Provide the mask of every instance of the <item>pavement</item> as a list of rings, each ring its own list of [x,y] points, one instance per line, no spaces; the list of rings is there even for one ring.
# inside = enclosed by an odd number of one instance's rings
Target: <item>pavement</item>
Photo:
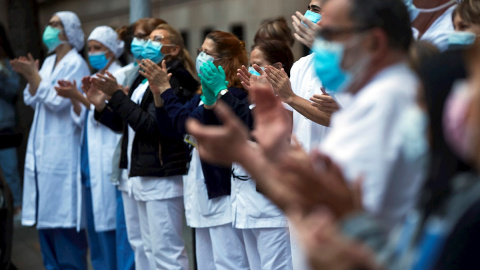
[[[44,269],[40,248],[37,231],[35,227],[27,227],[21,226],[14,228],[14,235],[12,253],[12,262],[18,270],[39,270]],[[184,226],[183,234],[190,263],[190,269],[194,270],[193,255],[193,236],[191,228]],[[89,270],[93,270],[89,261]]]

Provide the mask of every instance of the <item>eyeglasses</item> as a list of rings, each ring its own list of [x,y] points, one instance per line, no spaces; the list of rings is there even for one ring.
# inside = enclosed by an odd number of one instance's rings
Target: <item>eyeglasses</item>
[[[48,26],[50,26],[56,28],[63,28],[63,23],[60,21],[51,21],[47,23],[45,27]]]
[[[332,40],[335,36],[354,33],[360,33],[364,32],[373,28],[375,26],[364,26],[360,27],[342,28],[324,27],[317,32],[317,37],[319,37],[328,41]]]
[[[316,13],[321,13],[322,11],[322,10],[319,6],[315,5],[308,5],[307,8],[307,10],[309,10]]]
[[[208,55],[213,57],[217,59],[214,60],[216,60],[220,59],[220,57],[217,53],[217,55],[209,53],[210,52],[205,51],[200,48],[198,49],[197,50],[197,56],[201,53],[203,52]]]
[[[148,34],[136,34],[138,35],[134,35],[133,37],[138,39],[142,41],[147,41],[149,36]]]

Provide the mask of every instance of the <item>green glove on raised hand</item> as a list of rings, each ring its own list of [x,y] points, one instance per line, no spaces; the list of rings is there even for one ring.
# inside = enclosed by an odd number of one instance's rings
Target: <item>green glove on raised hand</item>
[[[205,84],[205,80],[206,81],[203,76],[199,74],[199,75],[201,82],[202,88],[202,92],[201,99],[205,105],[211,106],[216,103],[217,98],[213,91],[208,88]]]
[[[225,72],[221,66],[217,67],[212,63],[214,62],[208,62],[203,64],[203,65],[200,69],[202,74],[204,86],[210,89],[215,95],[216,96],[223,90],[228,88],[226,82],[225,84],[226,77]]]

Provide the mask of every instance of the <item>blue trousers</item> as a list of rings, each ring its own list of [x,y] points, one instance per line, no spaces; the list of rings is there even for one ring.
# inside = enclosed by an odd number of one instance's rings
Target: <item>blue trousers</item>
[[[124,209],[123,205],[122,192],[117,189],[116,195],[117,201],[117,207],[116,230],[117,258],[117,270],[135,270],[135,257],[131,246],[128,240]]]
[[[90,256],[93,268],[96,270],[117,270],[116,261],[116,243],[115,239],[116,235],[115,230],[106,231],[102,232],[96,232],[95,230],[91,190],[88,186],[85,191],[86,195],[85,197],[86,203],[87,224],[87,228],[88,242],[90,250]]]
[[[18,169],[17,150],[16,148],[9,148],[0,150],[0,168],[6,180],[8,185],[11,189],[14,201],[14,207],[18,207],[22,205],[22,195],[20,178]]]
[[[45,269],[50,270],[87,270],[87,265],[86,257],[87,253],[87,240],[84,229],[77,233],[76,228],[60,228],[58,229],[39,229],[38,231],[42,257],[44,262]]]

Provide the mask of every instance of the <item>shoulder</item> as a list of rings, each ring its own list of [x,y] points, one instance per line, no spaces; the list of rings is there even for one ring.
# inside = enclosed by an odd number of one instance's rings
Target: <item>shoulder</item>
[[[293,73],[298,72],[302,70],[305,70],[309,65],[313,63],[313,60],[314,54],[312,53],[308,55],[301,58],[294,63],[291,69],[291,73],[293,76]]]

